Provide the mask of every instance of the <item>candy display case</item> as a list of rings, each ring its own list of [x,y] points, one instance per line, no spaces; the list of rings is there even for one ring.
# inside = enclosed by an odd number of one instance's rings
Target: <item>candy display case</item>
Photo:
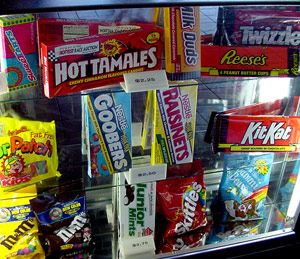
[[[1,1],[0,9],[0,22],[1,41],[0,84],[0,252],[8,258],[123,258],[240,257],[252,255],[276,255],[297,249],[299,242],[299,144],[299,52],[300,34],[298,30],[300,8],[295,1],[162,1],[85,1],[43,1],[30,1],[25,7],[22,1]],[[246,45],[238,42],[240,22],[250,39]],[[34,51],[22,45],[29,41]]]

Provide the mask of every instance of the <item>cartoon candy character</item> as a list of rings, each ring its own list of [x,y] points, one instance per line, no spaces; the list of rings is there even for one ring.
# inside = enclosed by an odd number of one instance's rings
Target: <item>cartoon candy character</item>
[[[4,162],[4,175],[7,176],[13,177],[14,176],[18,176],[23,172],[24,168],[24,162],[23,158],[17,155],[10,155]]]
[[[227,213],[228,211],[229,216],[233,218],[233,219],[242,220],[246,220],[254,217],[257,216],[256,213],[256,201],[253,199],[249,199],[247,200],[243,200],[241,204],[234,200],[226,200],[225,202],[225,206]]]

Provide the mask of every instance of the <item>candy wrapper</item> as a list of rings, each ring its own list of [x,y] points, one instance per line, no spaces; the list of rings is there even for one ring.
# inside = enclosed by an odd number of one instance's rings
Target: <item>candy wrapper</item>
[[[299,97],[292,97],[276,100],[271,102],[261,103],[251,105],[232,109],[222,112],[212,112],[205,137],[205,141],[209,143],[213,143],[214,152],[298,152],[300,140],[299,127],[300,119],[298,115]]]
[[[203,174],[179,179],[173,179],[161,181],[157,183],[157,196],[158,210],[161,215],[163,215],[167,223],[166,229],[163,235],[165,238],[184,234],[201,227],[206,226],[207,222],[206,213],[206,188],[203,179]]]
[[[207,233],[209,230],[209,228],[202,229],[202,227],[200,230],[196,231],[179,236],[172,237],[163,239],[162,243],[158,246],[157,253],[163,253],[174,252],[178,251],[192,248],[200,246],[205,244],[206,237]]]
[[[30,258],[40,259],[45,258],[45,255],[37,235],[38,229],[38,224],[30,205],[29,200],[36,195],[35,187],[26,187],[21,192],[11,193],[6,193],[1,195],[0,206],[0,227],[1,231],[0,236],[0,253],[2,258],[13,259],[32,259]]]
[[[34,183],[53,177],[60,175],[57,169],[58,165],[58,161],[56,141],[56,133],[54,121],[50,123],[46,122],[19,120],[11,118],[1,118],[0,123],[0,192],[15,190]]]
[[[300,44],[299,34],[300,30],[299,16],[299,12],[295,10],[282,10],[279,8],[263,9],[238,7],[220,7],[219,11],[217,29],[214,39],[214,44],[227,46],[248,45],[256,46],[259,45],[286,46],[299,48]]]
[[[230,222],[224,223],[214,227],[211,232],[211,234],[209,239],[209,243],[215,243],[232,240],[239,239],[237,238],[250,237],[256,235],[259,233],[259,228],[262,224],[262,220],[253,220],[255,221],[239,222]]]
[[[84,194],[80,193],[67,193],[56,195],[45,194],[29,201],[39,223],[39,227],[45,240],[45,249],[46,255],[50,255],[54,258],[75,258],[76,255],[85,254],[89,254],[93,245],[91,227],[86,208],[86,198]]]
[[[219,197],[222,208],[222,222],[233,221],[242,221],[264,219],[264,205],[267,195],[268,189],[274,154],[272,153],[236,153],[232,154],[224,154],[224,170],[221,181],[219,191]]]
[[[171,164],[181,164],[193,161],[194,142],[196,115],[197,93],[198,86],[193,84],[192,82],[187,82],[184,84],[191,84],[187,86],[173,87],[167,90],[154,90],[153,119],[153,126],[154,130],[151,149],[151,160],[152,164],[160,164],[164,163]]]
[[[88,151],[88,173],[90,177],[96,177],[102,175],[108,175],[116,172],[127,171],[131,168],[131,155],[132,151],[131,136],[131,95],[124,92],[117,92],[105,94],[93,93],[86,96],[85,108],[86,124],[88,127],[87,137],[89,146]]]

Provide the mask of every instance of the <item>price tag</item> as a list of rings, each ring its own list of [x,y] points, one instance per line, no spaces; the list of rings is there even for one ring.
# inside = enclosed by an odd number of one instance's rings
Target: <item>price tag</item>
[[[165,89],[169,88],[169,86],[165,70],[155,70],[153,71],[149,71],[133,73],[129,73],[123,74],[124,79],[124,83],[121,83],[121,85],[125,91],[126,92],[128,93],[145,91],[152,90],[161,89]]]
[[[138,258],[152,258],[155,254],[155,246],[154,239],[152,235],[148,235],[150,236],[144,236],[136,238],[120,238],[120,244],[119,242],[120,247],[120,251],[124,259],[125,258],[131,258],[129,259]]]
[[[130,184],[135,184],[145,182],[155,181],[162,180],[166,179],[167,165],[168,164],[158,164],[160,165],[155,165],[140,167],[133,168],[129,169],[129,171],[124,173],[127,181]]]

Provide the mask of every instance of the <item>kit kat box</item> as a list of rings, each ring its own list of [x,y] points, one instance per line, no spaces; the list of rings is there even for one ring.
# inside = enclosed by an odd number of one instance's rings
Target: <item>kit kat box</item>
[[[215,152],[300,152],[300,120],[298,108],[299,104],[299,97],[292,97],[278,100],[271,102],[251,105],[222,112],[212,115],[208,131],[213,122],[212,138],[211,138],[213,146]]]
[[[237,47],[233,46],[201,45],[201,64],[202,62],[201,72],[203,76],[229,76],[252,77],[263,77],[268,76],[281,77],[285,76],[292,77],[299,75],[299,49],[295,49],[284,47],[274,47],[252,46]]]
[[[139,30],[114,34],[96,35],[78,39],[73,39],[46,44],[42,43],[42,51],[44,83],[44,94],[48,97],[63,95],[102,86],[118,83],[123,81],[123,74],[151,70],[161,69],[162,41],[163,40],[162,29],[153,25],[145,25]]]

